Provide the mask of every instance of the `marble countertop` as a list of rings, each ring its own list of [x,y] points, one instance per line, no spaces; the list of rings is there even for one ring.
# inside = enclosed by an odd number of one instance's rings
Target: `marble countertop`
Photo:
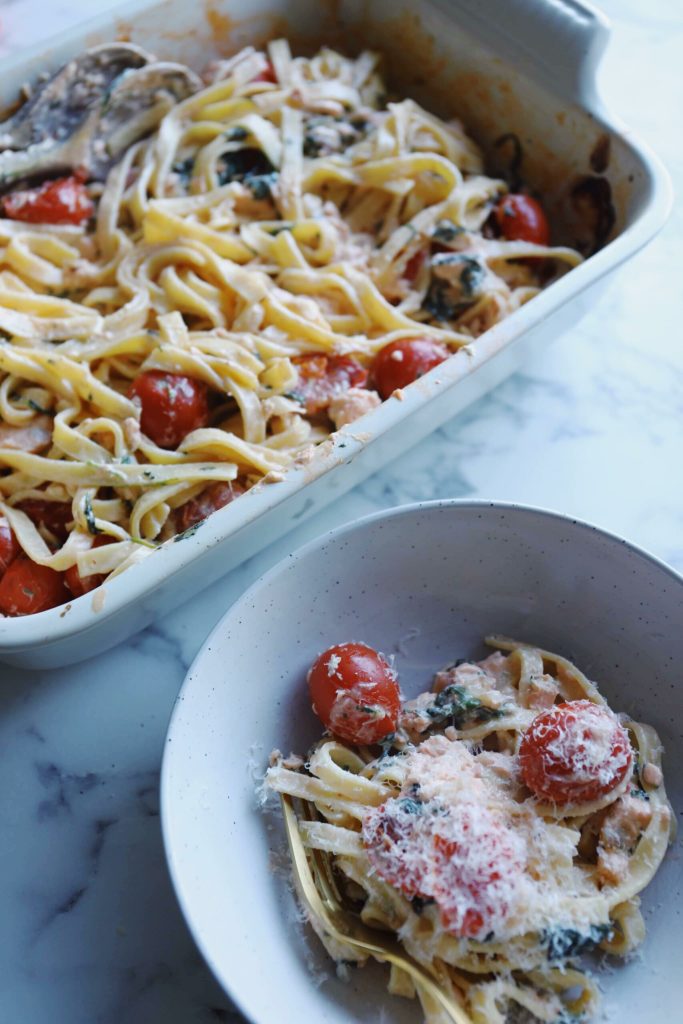
[[[581,324],[488,396],[389,467],[208,590],[202,597],[98,660],[59,670],[29,672],[0,666],[0,822],[0,1023],[25,1024],[210,1024],[241,1021],[201,961],[178,911],[165,867],[158,815],[158,775],[167,721],[185,671],[211,627],[245,587],[289,551],[328,528],[372,511],[413,500],[446,497],[496,498],[556,508],[620,533],[683,571],[683,441],[680,254],[683,208],[679,202],[668,225],[653,243],[613,277],[611,287]],[[602,0],[615,31],[601,74],[606,103],[661,155],[683,193],[683,152],[679,128],[682,88],[683,10],[671,0]],[[113,4],[97,0],[0,0],[0,58]]]

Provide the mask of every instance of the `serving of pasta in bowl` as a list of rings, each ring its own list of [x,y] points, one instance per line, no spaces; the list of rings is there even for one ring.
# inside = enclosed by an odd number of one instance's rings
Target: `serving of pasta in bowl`
[[[587,267],[605,271],[610,244],[620,256],[620,231],[639,204],[616,185],[633,180],[634,151],[586,126],[585,152],[551,137],[565,153],[552,176],[540,147],[522,143],[511,111],[472,110],[472,90],[460,86],[452,99],[422,97],[420,80],[395,65],[396,26],[376,35],[384,17],[379,4],[369,49],[360,47],[350,12],[343,32],[320,25],[321,43],[275,37],[263,23],[260,45],[237,46],[239,31],[211,32],[212,50],[200,45],[201,31],[150,38],[149,10],[132,21],[124,41],[90,32],[86,44],[62,48],[70,59],[41,76],[30,76],[22,98],[0,130],[0,656],[36,664],[83,657],[115,642],[228,568],[445,419],[509,372],[514,363],[500,353],[588,284]],[[448,37],[463,76],[484,56],[453,32]],[[22,619],[41,615],[42,650],[33,649],[34,628]],[[163,9],[172,22],[188,16],[173,3]],[[605,30],[596,18],[591,45],[596,52]],[[182,570],[184,588],[169,583]],[[333,468],[344,483],[328,482]]]
[[[162,822],[171,874],[189,927],[215,975],[253,1024],[306,1019],[444,1024],[450,1019],[414,978],[328,933],[325,924],[296,896],[278,796],[291,802],[304,850],[325,859],[344,911],[381,945],[390,939],[476,1024],[618,1020],[628,1024],[676,1015],[676,932],[681,900],[675,824],[681,808],[679,637],[674,627],[683,607],[683,582],[671,570],[617,538],[562,516],[516,506],[452,501],[403,508],[367,518],[314,542],[267,574],[225,615],[191,668],[172,719],[162,773]],[[269,986],[256,983],[267,962]]]

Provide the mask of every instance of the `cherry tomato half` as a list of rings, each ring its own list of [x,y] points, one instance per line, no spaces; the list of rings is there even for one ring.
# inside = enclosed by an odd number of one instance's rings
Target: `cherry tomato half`
[[[6,517],[2,516],[0,519],[0,577],[17,556],[21,549]]]
[[[277,84],[277,78],[274,67],[270,61],[268,61],[268,66],[262,71],[252,78],[250,82],[265,82],[275,84]]]
[[[368,808],[362,819],[362,838],[372,864],[382,878],[410,899],[418,896],[427,897],[429,866],[426,855],[429,848],[420,838],[420,828],[423,811],[423,805],[417,801],[393,796],[380,806]]]
[[[494,218],[503,236],[509,240],[520,240],[545,245],[550,244],[550,230],[548,220],[542,207],[538,201],[528,195],[512,193],[502,197],[494,208]]]
[[[10,565],[0,581],[0,611],[5,615],[14,617],[37,613],[59,605],[67,601],[70,595],[65,586],[63,574],[45,566],[35,563],[25,555],[21,553]]]
[[[150,370],[142,373],[134,380],[129,392],[131,397],[138,398],[141,404],[141,430],[159,447],[175,450],[190,431],[209,425],[210,411],[207,385],[203,382],[187,376],[155,370]]]
[[[490,932],[493,922],[508,911],[508,896],[512,894],[525,866],[522,841],[490,811],[480,805],[474,809],[466,804],[453,810],[452,817],[438,823],[434,841],[435,854],[432,893],[439,907],[441,920],[445,928],[454,935],[482,939]]]
[[[395,731],[401,703],[398,684],[395,673],[383,657],[372,648],[362,643],[343,643],[331,647],[320,655],[314,663],[308,675],[308,681],[313,709],[326,727],[336,735],[354,744],[374,744]]]
[[[523,842],[486,806],[463,805],[446,807],[433,801],[424,803],[415,797],[389,798],[382,806],[369,808],[362,819],[362,839],[370,861],[378,875],[410,899],[417,897],[435,901],[444,927],[454,935],[483,939],[491,930],[494,921],[507,911],[509,899],[524,868]]]
[[[94,214],[94,205],[83,182],[75,175],[46,182],[39,187],[12,192],[1,201],[5,216],[11,219],[33,223],[58,224],[80,224]]]
[[[382,399],[386,399],[397,389],[402,389],[447,359],[451,353],[445,345],[429,337],[419,337],[410,339],[401,339],[387,345],[377,353],[373,366],[373,375],[377,389]]]
[[[69,531],[67,526],[73,521],[73,516],[71,502],[51,501],[40,499],[27,499],[18,503],[16,507],[27,515],[37,527],[45,527],[61,545],[66,539]]]
[[[415,281],[423,266],[427,257],[426,251],[422,250],[417,250],[410,258],[407,262],[402,277],[410,283]]]
[[[106,574],[90,574],[82,577],[76,564],[66,570],[64,574],[65,583],[71,593],[75,597],[79,597],[95,589],[103,583],[106,578]],[[95,537],[92,546],[94,548],[103,546],[112,542],[113,538],[103,534]]]
[[[556,705],[536,717],[524,734],[519,751],[519,760],[524,783],[539,798],[559,804],[591,802],[607,794],[620,784],[632,768],[633,754],[627,731],[610,710],[587,700],[577,700]]]
[[[228,482],[218,482],[208,485],[201,494],[187,502],[176,511],[175,522],[177,532],[181,533],[202,521],[219,509],[224,507],[246,491],[246,487],[238,480]]]
[[[329,356],[322,354],[295,357],[292,361],[298,368],[298,380],[294,389],[305,405],[307,414],[312,415],[318,414],[327,408],[332,398],[351,387],[365,387],[368,377],[368,372],[358,361],[349,356]]]

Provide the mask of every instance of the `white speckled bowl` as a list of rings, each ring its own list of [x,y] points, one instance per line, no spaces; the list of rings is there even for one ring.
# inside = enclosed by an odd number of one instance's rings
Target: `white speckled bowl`
[[[354,972],[348,985],[337,979],[315,936],[298,926],[285,872],[272,869],[284,849],[279,818],[258,810],[254,790],[272,747],[303,752],[321,731],[307,700],[304,676],[311,659],[331,643],[354,638],[395,654],[403,688],[409,696],[427,686],[434,670],[456,657],[480,655],[482,635],[497,631],[553,649],[574,659],[601,687],[612,705],[656,726],[666,746],[665,771],[676,814],[683,808],[681,721],[683,646],[683,580],[663,564],[611,534],[555,514],[518,506],[454,501],[404,507],[364,519],[313,542],[274,568],[246,592],[216,627],[192,666],[171,720],[162,773],[162,817],[167,856],[180,903],[197,943],[218,979],[254,1024],[377,1022],[384,1007],[386,1024],[420,1022],[418,1004],[387,996],[379,965]],[[643,901],[648,930],[643,956],[601,978],[620,1024],[644,1024],[680,1020],[680,927],[682,906],[680,849],[673,849]]]

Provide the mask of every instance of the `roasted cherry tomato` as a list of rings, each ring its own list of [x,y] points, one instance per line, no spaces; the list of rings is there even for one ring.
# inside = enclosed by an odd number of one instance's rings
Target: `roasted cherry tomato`
[[[106,578],[106,574],[90,574],[82,577],[76,564],[65,571],[64,575],[65,583],[73,597],[79,597],[95,589],[103,583]],[[111,543],[113,539],[107,535],[102,534],[95,537],[92,547],[95,548]]]
[[[557,705],[538,715],[524,734],[519,751],[519,760],[524,783],[539,798],[558,804],[587,803],[603,797],[617,787],[632,769],[633,755],[627,732],[610,709],[587,700],[577,700]]]
[[[45,566],[35,563],[25,555],[21,553],[10,565],[0,580],[0,610],[4,615],[14,617],[37,613],[59,605],[67,601],[70,595],[65,586],[63,574]]]
[[[294,390],[304,403],[308,415],[316,415],[327,408],[332,398],[351,387],[365,387],[368,377],[368,371],[351,356],[329,356],[322,354],[295,357],[292,361],[298,368],[299,377]]]
[[[275,84],[277,84],[277,78],[274,67],[269,60],[267,68],[252,78],[250,82],[265,82]]]
[[[373,374],[376,387],[382,399],[386,399],[397,389],[402,389],[448,358],[451,353],[445,345],[429,337],[418,337],[410,339],[401,339],[387,345],[377,353],[373,366]]]
[[[547,218],[543,209],[538,201],[525,194],[508,194],[500,199],[494,209],[494,218],[503,236],[509,240],[519,240],[544,245],[550,244],[550,230]]]
[[[141,429],[159,448],[176,449],[187,434],[196,429],[207,426],[210,420],[209,393],[207,385],[203,382],[187,376],[154,370],[142,372],[134,381],[128,393],[141,402]]]
[[[435,856],[432,893],[439,907],[441,920],[447,930],[457,936],[484,939],[491,930],[494,922],[507,912],[509,899],[524,868],[523,842],[486,807],[465,805],[453,812],[455,818],[438,823],[434,840]]]
[[[412,900],[418,898],[436,902],[443,926],[454,935],[483,939],[491,930],[496,919],[506,912],[518,878],[524,869],[523,842],[486,806],[464,805],[448,808],[433,801],[421,802],[419,797],[404,796],[389,799],[382,806],[369,808],[363,816],[362,839],[371,863],[377,874]]]
[[[318,657],[308,674],[309,688],[314,711],[328,729],[341,738],[358,745],[376,743],[395,731],[401,703],[396,674],[384,658],[369,646],[361,643],[344,643],[331,647]]]
[[[420,896],[426,899],[429,886],[429,858],[431,838],[427,844],[421,840],[420,828],[425,807],[420,801],[399,797],[387,799],[384,804],[369,808],[363,816],[362,825],[362,838],[372,864],[382,878],[410,899]]]
[[[224,507],[246,491],[246,487],[238,480],[228,482],[218,482],[208,485],[197,498],[192,499],[176,510],[175,521],[177,532],[181,533],[206,519],[214,512]]]
[[[37,527],[43,527],[49,531],[61,545],[66,540],[69,531],[68,526],[73,519],[71,502],[51,501],[40,499],[27,499],[18,503],[16,507],[27,515]]]
[[[425,262],[427,255],[424,250],[417,250],[407,262],[402,277],[410,283],[413,283],[416,279]]]
[[[56,224],[80,224],[94,215],[94,205],[82,181],[76,175],[47,182],[38,187],[12,192],[1,201],[6,218],[33,223]]]
[[[0,576],[2,575],[21,550],[17,540],[12,530],[6,517],[2,516],[0,518]]]

